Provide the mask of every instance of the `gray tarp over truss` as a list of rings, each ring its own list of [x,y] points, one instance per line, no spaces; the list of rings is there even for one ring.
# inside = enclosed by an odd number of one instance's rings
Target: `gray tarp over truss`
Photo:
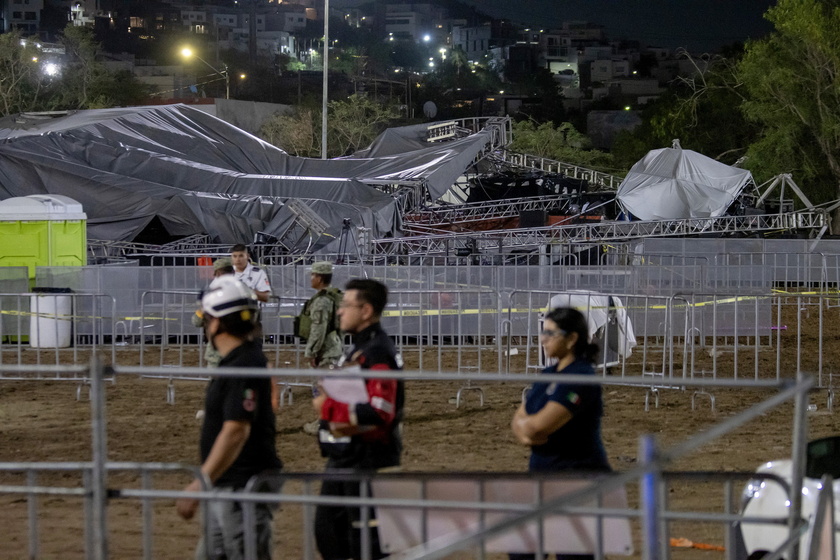
[[[616,197],[623,208],[641,220],[661,220],[714,217],[721,216],[740,193],[752,180],[751,173],[746,170],[729,166],[693,151],[676,148],[666,148],[651,151],[632,167],[618,189]]]
[[[455,141],[433,145],[401,154],[324,160],[295,157],[204,112],[182,105],[82,111],[51,119],[10,117],[0,120],[0,199],[33,194],[62,194],[81,202],[88,217],[88,236],[93,239],[132,240],[156,215],[172,235],[208,234],[219,243],[249,242],[258,230],[280,237],[296,218],[283,202],[291,198],[301,199],[329,224],[328,234],[339,236],[344,218],[370,228],[377,239],[398,234],[402,223],[395,199],[364,183],[424,179],[443,194],[470,163],[488,140],[479,133],[468,138],[471,142]]]

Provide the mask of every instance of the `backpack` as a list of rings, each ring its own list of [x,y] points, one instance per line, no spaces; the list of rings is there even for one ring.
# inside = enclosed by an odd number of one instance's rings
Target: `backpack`
[[[294,319],[294,335],[304,340],[308,338],[310,333],[311,325],[310,306],[314,298],[312,298],[305,304],[301,314]],[[327,332],[340,331],[340,320],[337,313],[337,310],[343,298],[343,292],[339,289],[331,286],[325,290],[325,295],[333,301],[333,307],[331,320],[329,322],[330,326]]]

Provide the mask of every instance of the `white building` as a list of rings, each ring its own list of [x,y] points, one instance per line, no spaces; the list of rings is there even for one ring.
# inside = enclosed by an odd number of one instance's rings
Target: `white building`
[[[385,9],[385,29],[387,36],[397,39],[408,39],[417,42],[430,42],[435,45],[445,44],[447,39],[446,11],[441,8],[432,4],[420,3],[407,3],[403,4],[386,4]]]
[[[206,10],[189,10],[185,9],[181,11],[181,20],[184,26],[189,28],[191,32],[199,34],[205,34],[209,32],[209,18]]]
[[[590,79],[594,82],[604,82],[621,77],[628,77],[630,74],[630,66],[629,61],[622,59],[612,59],[608,60],[596,60],[590,63]]]
[[[4,32],[15,30],[19,30],[25,35],[36,35],[40,28],[40,16],[41,12],[44,8],[44,0],[8,0],[2,3],[2,23]]]
[[[453,48],[458,48],[465,52],[468,60],[477,60],[489,51],[492,32],[490,25],[482,25],[484,26],[471,27],[453,26],[451,34]]]
[[[69,8],[70,11],[69,16],[71,24],[75,26],[93,26],[96,16],[101,14],[100,0],[71,0]]]

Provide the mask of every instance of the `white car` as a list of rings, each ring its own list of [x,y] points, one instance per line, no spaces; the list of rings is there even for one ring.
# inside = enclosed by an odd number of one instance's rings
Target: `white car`
[[[840,435],[811,441],[808,445],[806,459],[805,476],[802,488],[802,516],[812,524],[819,493],[822,488],[821,478],[826,474],[833,476],[835,528],[834,536],[837,543],[840,518],[840,457]],[[789,488],[792,476],[792,460],[787,459],[768,462],[757,469],[758,474],[772,476],[750,480],[743,492],[742,516],[776,519],[787,519],[790,502],[788,491],[773,476],[781,478]],[[766,554],[779,548],[789,536],[788,528],[785,524],[753,523],[742,522],[741,527],[744,547],[749,560],[761,558]],[[800,541],[800,558],[807,558],[808,545],[810,541],[811,529]]]

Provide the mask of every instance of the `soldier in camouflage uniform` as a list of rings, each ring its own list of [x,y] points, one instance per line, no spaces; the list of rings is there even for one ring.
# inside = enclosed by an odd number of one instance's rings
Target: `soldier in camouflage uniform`
[[[215,260],[213,264],[214,274],[214,278],[229,274],[233,274],[234,270],[232,262],[230,258],[224,257]],[[207,367],[218,367],[221,356],[209,340],[205,346],[204,361]],[[199,308],[191,318],[193,326],[200,328],[204,327],[204,321],[203,312]]]
[[[326,368],[336,365],[343,354],[343,345],[341,339],[341,333],[334,328],[336,312],[334,300],[327,295],[326,290],[331,286],[333,269],[331,263],[323,261],[313,263],[311,270],[311,287],[318,292],[307,302],[311,319],[311,325],[304,355],[310,367],[315,368]],[[302,428],[308,434],[317,434],[319,429],[319,418],[307,423]],[[313,394],[316,386],[313,385]]]
[[[312,368],[323,368],[336,364],[343,354],[343,347],[340,334],[335,328],[335,319],[337,310],[333,299],[327,295],[326,290],[331,286],[333,269],[330,262],[321,261],[313,263],[311,271],[311,287],[318,292],[308,301],[311,324],[309,336],[307,340],[304,356]]]

